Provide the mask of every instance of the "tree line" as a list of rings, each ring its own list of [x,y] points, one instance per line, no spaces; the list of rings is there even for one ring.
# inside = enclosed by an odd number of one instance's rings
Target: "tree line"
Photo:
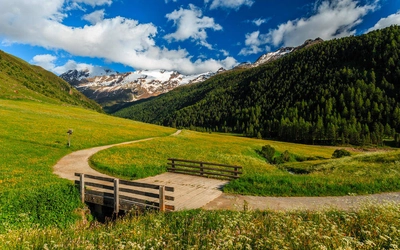
[[[201,83],[183,87],[151,100],[135,104],[116,113],[120,116],[163,125],[199,130],[240,133],[248,137],[269,138],[300,143],[347,144],[361,145],[368,144],[381,144],[385,138],[394,138],[399,143],[400,121],[400,64],[399,58],[400,44],[400,26],[392,26],[385,29],[371,32],[367,34],[328,41],[297,51],[271,63],[247,70],[234,70],[226,72]]]

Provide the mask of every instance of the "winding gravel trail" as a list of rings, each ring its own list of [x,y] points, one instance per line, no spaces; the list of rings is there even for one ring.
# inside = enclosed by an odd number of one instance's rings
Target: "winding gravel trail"
[[[354,210],[368,203],[379,204],[390,202],[400,204],[400,192],[385,193],[361,196],[321,197],[265,197],[225,194],[220,191],[221,183],[214,183],[201,181],[202,177],[198,177],[200,182],[194,190],[204,189],[208,197],[196,206],[208,210],[222,210],[226,209],[239,211],[244,209],[259,210],[281,210],[285,211],[292,210],[319,210],[329,208],[334,208],[342,210]],[[107,177],[112,177],[93,170],[89,165],[88,160],[94,154],[105,149],[116,146],[142,142],[154,139],[155,138],[147,138],[133,141],[91,148],[77,151],[63,157],[53,168],[53,172],[62,178],[73,180],[77,179],[74,175],[76,172],[81,173]],[[137,181],[154,182],[164,182],[168,185],[174,185],[171,175],[177,174],[165,173],[160,175],[139,180]],[[181,209],[192,209],[196,200],[188,204],[177,206]],[[183,189],[181,192],[186,192],[184,187],[193,186],[186,183],[175,184],[176,188]],[[193,191],[187,190],[188,194],[181,194],[182,199],[187,199]],[[180,129],[170,136],[175,136],[181,134]],[[182,180],[186,178],[183,174],[182,177],[174,177],[175,179]]]
[[[378,204],[393,203],[400,204],[400,192],[394,192],[390,193],[385,193],[359,196],[311,197],[271,197],[249,196],[225,194],[222,194],[217,198],[205,205],[202,209],[211,210],[223,210],[227,209],[230,210],[243,211],[244,209],[255,210],[273,210],[280,211],[303,210],[321,210],[333,208],[348,211],[356,210],[368,204]]]
[[[53,173],[56,174],[62,178],[68,179],[73,181],[77,178],[73,175],[76,173],[81,173],[100,176],[107,177],[112,177],[101,173],[91,168],[88,161],[91,156],[102,150],[117,146],[148,141],[154,139],[155,138],[149,138],[132,141],[115,144],[96,147],[77,151],[63,157],[57,163],[53,168]],[[173,134],[169,136],[176,136],[180,134],[182,130],[178,130]]]

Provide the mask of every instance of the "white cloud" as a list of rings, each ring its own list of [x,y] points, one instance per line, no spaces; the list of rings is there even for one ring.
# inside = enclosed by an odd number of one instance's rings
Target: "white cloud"
[[[257,26],[261,26],[263,24],[268,22],[269,20],[270,19],[265,19],[259,18],[252,21],[252,23],[253,23]]]
[[[98,10],[93,12],[89,14],[84,15],[83,18],[85,20],[91,23],[91,24],[95,24],[100,22],[104,20],[105,12],[105,11],[103,8],[102,10]]]
[[[305,40],[320,37],[325,40],[328,40],[353,35],[356,33],[355,27],[363,21],[363,17],[370,12],[375,10],[378,8],[376,3],[362,5],[356,0],[325,0],[317,4],[315,14],[307,18],[302,18],[288,21],[279,25],[276,29],[271,30],[265,34],[258,34],[257,39],[259,40],[255,40],[256,37],[251,37],[252,41],[258,41],[256,42],[249,42],[246,48],[242,49],[241,54],[245,55],[246,54],[257,53],[257,48],[262,45],[272,46],[297,46],[303,43]],[[250,39],[250,35],[256,36],[253,32],[252,34],[246,34],[246,41]]]
[[[72,60],[68,60],[66,64],[60,66],[56,66],[48,70],[52,71],[57,74],[59,75],[64,73],[70,70],[76,70],[80,71],[88,69],[90,73],[91,72],[95,71],[96,68],[102,68],[104,67],[96,66],[95,66],[91,64],[81,63],[77,63],[76,61]]]
[[[201,45],[206,47],[212,50],[212,46],[206,41],[207,37],[206,29],[218,30],[222,30],[222,27],[214,22],[214,19],[203,15],[202,11],[194,5],[189,4],[189,9],[185,9],[181,8],[170,13],[166,15],[167,19],[174,22],[174,25],[178,27],[175,33],[168,34],[163,37],[170,42],[173,40],[179,41],[183,41],[189,39],[196,41]]]
[[[229,56],[229,52],[226,50],[222,49],[219,51],[223,54],[222,55],[226,57],[227,56]]]
[[[248,55],[260,53],[262,50],[262,49],[258,47],[263,43],[260,38],[260,32],[258,31],[257,31],[250,33],[246,34],[246,38],[245,42],[246,48],[243,48],[239,53],[239,55],[243,55],[246,56]]]
[[[229,67],[234,59],[229,57],[224,60],[200,60],[193,62],[191,56],[185,49],[171,50],[157,46],[154,39],[157,34],[157,27],[150,23],[141,25],[138,21],[117,16],[113,18],[99,20],[94,24],[81,27],[74,27],[66,25],[60,22],[65,16],[63,9],[66,0],[37,0],[33,1],[17,0],[10,1],[6,0],[0,0],[0,36],[5,38],[6,42],[26,44],[43,47],[48,49],[63,50],[75,56],[94,57],[101,58],[107,61],[115,62],[130,66],[136,69],[156,69],[177,70],[186,74],[201,73],[201,70],[214,71],[221,67]],[[199,32],[214,21],[203,17],[198,27],[204,22],[203,28],[199,28]],[[87,3],[97,4],[112,2],[110,1],[83,1]],[[201,35],[198,36],[191,34],[201,42],[205,42],[205,37]]]
[[[251,7],[254,3],[256,1],[252,0],[205,0],[205,3],[212,2],[210,6],[210,9],[224,8],[237,10],[242,6],[246,6]]]
[[[106,5],[111,5],[113,1],[111,0],[71,0],[71,2],[80,3],[86,4],[92,6],[92,7]]]
[[[48,70],[52,70],[55,66],[54,61],[58,58],[54,56],[49,54],[43,54],[41,55],[37,55],[33,57],[32,62],[34,64],[40,66],[45,69]]]
[[[45,54],[41,55],[38,55],[34,56],[31,62],[36,65],[40,66],[49,71],[51,71],[59,75],[60,75],[70,70],[76,70],[80,71],[87,70],[90,72],[104,72],[105,67],[93,65],[92,64],[80,63],[75,62],[77,61],[72,60],[68,60],[64,65],[56,66],[54,62],[58,59],[57,57],[49,54]]]
[[[375,30],[384,28],[388,27],[392,25],[400,25],[400,11],[396,13],[388,16],[389,17],[384,18],[381,18],[373,27],[368,30],[368,32]]]

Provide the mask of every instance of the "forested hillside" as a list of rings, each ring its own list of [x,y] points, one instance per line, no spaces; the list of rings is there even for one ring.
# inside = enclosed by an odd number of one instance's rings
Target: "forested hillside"
[[[295,52],[274,62],[249,70],[226,72],[203,83],[179,88],[164,95],[137,104],[119,111],[115,115],[148,122],[177,127],[184,127],[201,130],[243,133],[245,136],[268,138],[297,142],[314,143],[348,143],[359,145],[372,143],[380,144],[385,137],[397,137],[400,130],[400,64],[399,60],[400,48],[400,26],[393,26],[356,37],[350,37],[324,42]]]
[[[18,58],[8,54],[0,50],[0,98],[11,99],[25,99],[34,100],[42,102],[59,103],[64,103],[83,107],[102,112],[101,107],[95,102],[86,97],[66,82],[54,74],[38,66],[28,64],[28,63]]]

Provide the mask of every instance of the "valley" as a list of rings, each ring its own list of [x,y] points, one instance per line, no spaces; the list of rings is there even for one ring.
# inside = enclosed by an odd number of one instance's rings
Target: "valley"
[[[105,114],[99,105],[86,97],[53,74],[6,53],[0,52],[0,156],[0,249],[80,249],[138,249],[149,248],[160,249],[211,248],[220,249],[316,248],[322,246],[329,249],[348,248],[395,248],[400,245],[400,207],[398,201],[400,186],[400,152],[396,147],[385,146],[383,141],[390,141],[395,146],[398,132],[398,70],[397,50],[389,54],[387,49],[397,47],[398,26],[367,35],[320,43],[294,52],[273,62],[249,69],[242,68],[218,74],[203,82],[184,85],[147,101],[140,101],[130,107],[118,111],[116,115],[142,120],[141,122]],[[125,142],[143,140],[139,143],[116,146],[98,152],[90,158],[90,164],[97,170],[103,173],[131,180],[154,176],[166,172],[166,159],[173,157],[243,166],[243,176],[224,186],[223,203],[233,197],[241,197],[240,203],[230,210],[217,211],[214,203],[209,204],[208,209],[187,210],[170,213],[136,210],[124,217],[102,224],[96,222],[85,205],[79,201],[79,192],[73,183],[54,174],[53,167],[62,157],[79,150]],[[286,211],[258,210],[246,201],[246,195],[264,197],[263,202],[273,202],[276,197],[308,198],[318,202],[318,198],[388,193],[392,200],[364,201],[355,209],[345,210],[329,207],[313,210],[292,207]],[[325,45],[333,51],[339,48],[364,48],[343,65],[327,56],[324,60],[298,65],[300,71],[290,63],[299,57],[306,62],[310,54],[325,55]],[[375,44],[373,39],[394,39],[384,48],[377,46],[380,52],[364,65],[359,53],[366,54],[365,44]],[[260,153],[266,144],[273,148],[275,162],[270,162]],[[323,75],[317,66],[325,62],[339,69]],[[346,149],[351,152],[350,156],[334,159],[332,155],[336,149]],[[320,76],[318,85],[306,72],[306,68]],[[177,136],[169,136],[178,130],[173,127],[186,128]],[[378,148],[380,152],[368,152],[362,150],[369,147]],[[71,145],[67,145],[69,129],[74,131],[70,139]],[[349,52],[344,50],[338,55],[343,56]],[[340,101],[343,90],[344,106]],[[304,85],[293,85],[296,80]],[[374,72],[365,65],[374,66]],[[283,72],[291,72],[283,76],[278,76]]]

